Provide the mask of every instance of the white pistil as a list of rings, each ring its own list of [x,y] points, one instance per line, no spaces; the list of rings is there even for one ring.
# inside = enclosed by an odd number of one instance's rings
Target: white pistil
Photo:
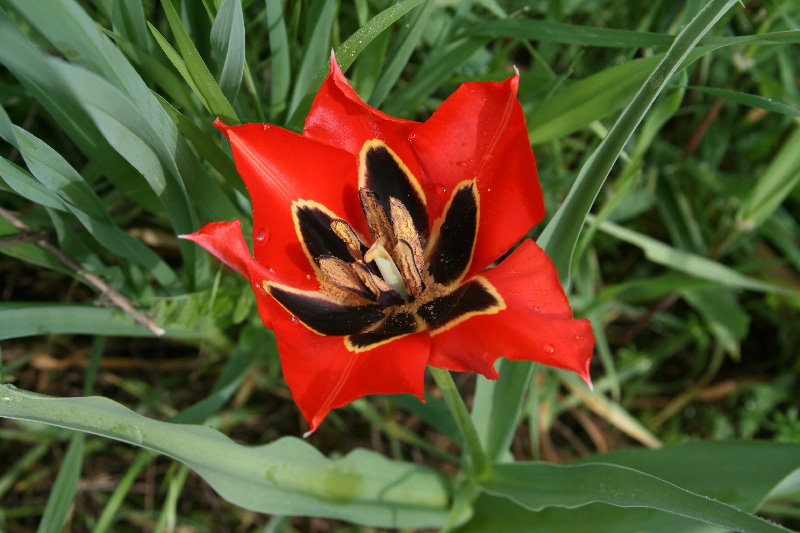
[[[383,240],[379,238],[364,255],[364,260],[368,262],[373,261],[378,268],[384,281],[397,291],[403,300],[409,299],[409,293],[405,286],[401,273],[389,254],[383,245]]]

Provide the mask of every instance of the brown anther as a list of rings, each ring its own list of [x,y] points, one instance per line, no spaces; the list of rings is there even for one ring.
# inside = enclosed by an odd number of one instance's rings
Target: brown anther
[[[362,208],[368,225],[375,241],[383,240],[389,248],[393,247],[394,242],[392,226],[390,222],[387,214],[377,194],[367,189],[363,188],[359,190],[359,196]]]
[[[424,286],[420,269],[421,264],[416,264],[415,255],[411,245],[406,240],[398,240],[395,249],[396,263],[408,292],[417,297],[423,292]]]
[[[330,224],[331,229],[346,245],[350,254],[354,260],[363,260],[363,255],[361,249],[362,243],[361,241],[353,229],[344,221],[340,219],[333,219]]]
[[[363,284],[373,293],[380,304],[385,305],[390,305],[403,302],[402,298],[398,292],[381,278],[373,272],[373,271],[367,264],[362,261],[357,261],[352,264],[353,270]]]
[[[418,270],[422,268],[424,260],[423,249],[421,241],[411,216],[405,205],[398,198],[390,197],[390,215],[394,236],[397,241],[404,240],[411,249],[415,264]],[[396,249],[394,253],[398,253]]]
[[[317,263],[326,279],[336,286],[345,289],[366,299],[370,300],[374,299],[373,295],[362,282],[348,263],[336,257],[325,255],[317,258]]]

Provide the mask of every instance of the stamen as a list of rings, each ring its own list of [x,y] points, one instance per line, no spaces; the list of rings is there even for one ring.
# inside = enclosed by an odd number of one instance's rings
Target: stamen
[[[420,238],[411,216],[405,205],[398,198],[390,197],[390,214],[394,235],[396,239],[406,241],[412,252],[417,269],[421,269],[424,261],[423,248]]]
[[[397,259],[397,265],[403,278],[405,285],[410,293],[417,297],[422,293],[424,286],[420,269],[421,265],[417,265],[415,261],[414,253],[410,244],[404,240],[398,240],[395,249],[395,255]]]
[[[371,268],[367,264],[362,261],[356,261],[352,266],[355,273],[366,287],[373,293],[380,304],[386,306],[403,303],[403,300],[400,294],[385,281],[375,274]]]
[[[377,194],[367,189],[363,188],[359,190],[359,196],[362,208],[368,225],[372,234],[374,241],[383,240],[389,247],[393,246],[393,235],[392,226],[385,210]]]
[[[389,253],[385,249],[383,239],[377,239],[364,255],[364,260],[368,262],[374,262],[381,273],[383,280],[396,290],[404,301],[410,296],[404,284],[403,278]]]
[[[374,300],[374,296],[364,285],[348,263],[336,257],[328,255],[317,258],[317,262],[324,276],[333,284],[369,300]]]
[[[349,252],[354,260],[363,260],[363,255],[361,249],[362,245],[361,241],[349,224],[340,219],[333,219],[330,224],[331,229],[347,246]]]

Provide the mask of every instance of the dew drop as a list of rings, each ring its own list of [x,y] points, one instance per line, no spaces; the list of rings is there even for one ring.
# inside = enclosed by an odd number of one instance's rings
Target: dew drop
[[[295,324],[299,324],[299,318],[297,316],[293,316],[291,319],[291,322]]]
[[[468,143],[467,142],[463,142],[461,143],[463,147],[467,147],[468,145]]]
[[[545,343],[545,344],[542,345],[542,349],[546,352],[549,353],[553,353],[555,350],[555,348],[550,344]]]
[[[255,237],[257,242],[262,243],[267,242],[269,241],[271,236],[269,230],[265,229],[266,228],[262,228],[258,230],[256,237]]]
[[[491,192],[491,188],[487,188],[487,192]]]
[[[471,89],[470,90],[471,93],[475,93],[477,91],[473,88]]]
[[[458,161],[457,160],[456,165],[463,168],[467,167],[468,164],[467,161]]]
[[[487,100],[487,96],[486,98],[485,96],[481,98],[482,103],[483,102],[486,102]]]
[[[482,136],[487,137],[489,136],[489,132],[487,130],[483,130],[481,133]]]
[[[575,340],[579,340],[583,339],[583,335],[577,334],[575,336]]]
[[[417,136],[417,133],[415,132],[411,132],[408,136],[408,141],[412,143]]]
[[[437,194],[442,196],[446,195],[447,191],[447,189],[443,184],[439,183],[440,184],[436,184],[435,189]]]
[[[274,268],[270,268],[272,267],[268,268],[268,272],[272,273],[276,272],[274,270]]]
[[[272,127],[268,124],[263,124],[262,127],[264,131],[266,131],[270,129]]]
[[[307,273],[306,278],[310,280],[311,278],[311,276],[312,275],[308,274]]]

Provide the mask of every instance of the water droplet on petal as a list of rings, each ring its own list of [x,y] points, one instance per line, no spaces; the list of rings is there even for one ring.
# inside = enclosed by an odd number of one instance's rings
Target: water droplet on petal
[[[264,228],[260,228],[257,233],[255,238],[257,242],[261,243],[268,242],[270,239],[270,231]]]
[[[418,133],[412,132],[408,135],[408,140],[409,142],[413,142],[416,138]]]
[[[447,192],[447,189],[443,184],[439,183],[440,184],[436,184],[435,189],[437,194],[444,196]]]
[[[486,102],[487,100],[487,96],[486,98],[485,96],[481,98],[482,103],[483,102]]]
[[[463,142],[461,143],[463,147],[467,147],[468,145],[468,143],[467,142]]]
[[[546,343],[542,345],[542,349],[546,352],[549,353],[553,353],[555,350],[555,348],[550,344]]]
[[[312,275],[308,274],[307,273],[306,278],[310,280],[311,278],[311,276]]]
[[[266,131],[270,129],[272,127],[268,124],[263,124],[262,127],[264,131]]]
[[[489,136],[489,132],[487,130],[483,130],[481,133],[481,135],[485,137]]]
[[[292,316],[291,321],[291,322],[295,324],[299,324],[299,318],[296,316]]]
[[[272,273],[276,272],[274,270],[274,268],[270,268],[272,267],[268,268],[268,272]]]
[[[576,334],[575,336],[575,340],[579,340],[583,339],[583,336],[579,334]]]
[[[456,165],[463,168],[467,167],[468,164],[467,161],[458,161],[457,160]]]

